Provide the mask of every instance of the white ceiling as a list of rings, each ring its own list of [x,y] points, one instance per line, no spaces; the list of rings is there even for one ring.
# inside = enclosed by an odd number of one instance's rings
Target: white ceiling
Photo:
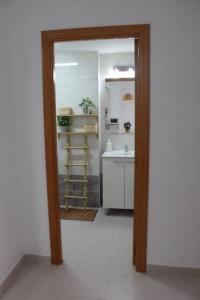
[[[97,51],[100,53],[117,53],[134,52],[134,38],[126,38],[122,39],[115,39],[95,40],[81,41],[65,42],[61,42],[55,43],[55,51],[56,53],[60,53],[70,51]]]

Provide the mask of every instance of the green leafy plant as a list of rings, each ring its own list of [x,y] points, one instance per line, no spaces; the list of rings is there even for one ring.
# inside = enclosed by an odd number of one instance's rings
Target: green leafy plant
[[[93,106],[93,101],[88,97],[84,98],[83,97],[81,104],[80,102],[79,107],[87,108],[91,106]]]
[[[58,116],[57,119],[58,125],[61,126],[70,126],[71,125],[71,121],[69,117],[65,116]]]

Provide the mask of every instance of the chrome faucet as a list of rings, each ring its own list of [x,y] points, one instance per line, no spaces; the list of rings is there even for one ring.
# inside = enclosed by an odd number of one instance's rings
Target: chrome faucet
[[[128,145],[124,145],[124,151],[127,155],[128,151]]]

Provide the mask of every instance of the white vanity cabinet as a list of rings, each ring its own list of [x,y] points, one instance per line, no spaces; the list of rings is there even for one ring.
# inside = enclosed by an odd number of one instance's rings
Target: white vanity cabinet
[[[124,208],[124,158],[104,158],[103,161],[103,207],[106,208]]]
[[[134,158],[125,158],[125,171],[124,173],[125,191],[124,195],[125,199],[125,208],[128,209],[133,209],[134,189]]]
[[[133,209],[134,182],[134,157],[103,157],[103,208],[110,209],[108,208],[125,209]]]

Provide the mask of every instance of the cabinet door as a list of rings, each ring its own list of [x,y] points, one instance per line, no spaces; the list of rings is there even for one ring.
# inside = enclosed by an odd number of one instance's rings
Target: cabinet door
[[[106,208],[124,208],[124,159],[122,158],[104,158],[103,161],[103,207]]]
[[[128,209],[132,209],[135,207],[133,206],[134,200],[134,159],[130,158],[126,158],[125,161],[125,208]]]

